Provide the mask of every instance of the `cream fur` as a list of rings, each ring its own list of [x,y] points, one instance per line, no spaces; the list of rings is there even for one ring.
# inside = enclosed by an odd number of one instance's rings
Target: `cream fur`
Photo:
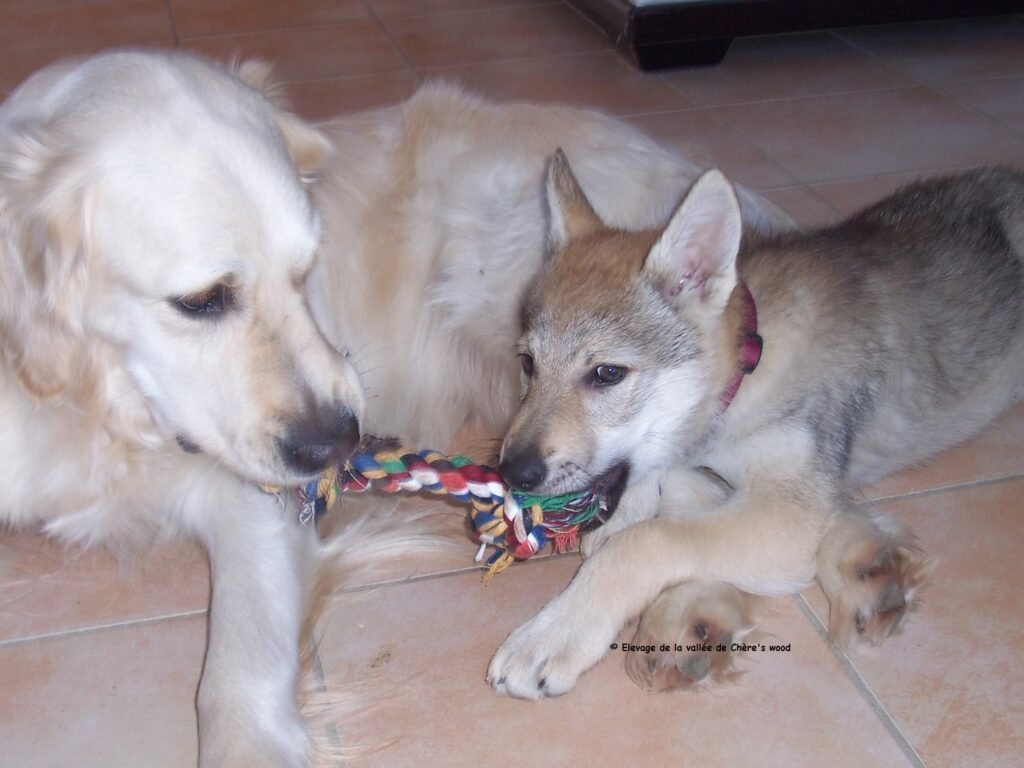
[[[40,527],[70,543],[93,544],[169,535],[197,537],[209,552],[214,577],[209,647],[198,699],[201,766],[301,766],[309,761],[311,747],[296,701],[300,626],[324,562],[364,565],[352,552],[397,553],[425,547],[425,539],[379,526],[351,530],[343,543],[319,543],[286,500],[257,490],[256,483],[294,484],[307,476],[285,463],[276,441],[296,419],[310,418],[311,399],[347,407],[371,433],[404,435],[415,444],[444,446],[469,419],[497,437],[516,406],[519,383],[514,351],[521,294],[546,253],[543,167],[555,147],[563,146],[601,218],[619,227],[650,228],[664,223],[699,168],[633,130],[597,113],[557,108],[487,104],[446,85],[429,85],[403,105],[311,128],[286,111],[264,65],[242,64],[235,73],[184,54],[125,52],[58,64],[29,79],[0,109],[0,405],[5,416],[0,458],[7,480],[0,504],[0,523]],[[211,321],[183,315],[173,302],[229,280],[237,305]],[[741,191],[748,218],[774,215]],[[176,441],[180,435],[203,452],[186,454]]]

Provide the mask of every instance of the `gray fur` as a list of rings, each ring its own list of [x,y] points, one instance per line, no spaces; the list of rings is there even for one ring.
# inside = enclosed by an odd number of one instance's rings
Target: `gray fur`
[[[822,461],[851,488],[917,462],[968,437],[1019,396],[1024,364],[1024,264],[1024,175],[1005,168],[994,168],[914,184],[835,226],[809,233],[747,237],[738,266],[764,311],[774,304],[800,302],[810,313],[803,318],[813,349],[803,356],[812,366],[797,391],[788,394],[789,410],[800,412],[813,428]],[[803,301],[795,294],[812,290],[815,301]],[[766,354],[771,354],[772,338],[766,338]]]

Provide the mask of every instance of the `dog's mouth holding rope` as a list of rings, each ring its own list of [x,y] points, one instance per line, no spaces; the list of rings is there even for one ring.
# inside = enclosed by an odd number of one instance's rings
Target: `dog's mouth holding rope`
[[[580,528],[581,534],[590,531],[598,527],[611,518],[617,508],[628,482],[630,471],[630,464],[624,461],[616,464],[597,477],[589,487],[589,493],[597,502],[599,511],[595,517],[582,524]]]

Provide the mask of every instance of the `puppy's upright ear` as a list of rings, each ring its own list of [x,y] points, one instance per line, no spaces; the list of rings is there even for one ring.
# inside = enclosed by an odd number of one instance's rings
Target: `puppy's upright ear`
[[[0,347],[8,365],[14,370],[26,391],[40,399],[52,398],[73,387],[80,390],[87,387],[90,367],[82,325],[84,295],[86,291],[87,228],[85,222],[88,194],[81,184],[71,178],[61,152],[39,135],[20,134],[8,137],[0,148],[0,330]]]
[[[697,180],[675,213],[664,231],[647,256],[643,269],[645,277],[666,299],[678,307],[688,306],[714,317],[722,312],[737,282],[736,261],[742,236],[742,220],[735,190],[719,170],[709,170]]]
[[[303,181],[309,183],[316,180],[332,154],[333,147],[325,135],[291,112],[284,86],[274,75],[273,65],[259,58],[233,61],[232,70],[242,82],[261,93],[274,106],[276,123],[283,137],[287,150]]]
[[[558,148],[549,162],[546,184],[546,198],[549,216],[549,244],[553,252],[562,249],[571,241],[593,233],[603,227],[603,223],[594,210],[579,185],[563,150]]]

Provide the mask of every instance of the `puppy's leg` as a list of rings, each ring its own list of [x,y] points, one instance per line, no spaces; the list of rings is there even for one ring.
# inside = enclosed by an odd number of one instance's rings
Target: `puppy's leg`
[[[650,474],[643,480],[629,484],[612,516],[602,525],[584,536],[580,546],[582,557],[588,558],[608,541],[610,537],[640,521],[654,517],[658,511],[661,493],[660,484],[661,474]]]
[[[221,489],[219,505],[206,508],[192,523],[209,551],[213,584],[207,654],[197,700],[201,768],[253,767],[294,768],[309,765],[309,737],[297,705],[300,627],[311,570],[316,562],[316,537],[312,527],[301,526],[282,501],[238,480]]]
[[[831,641],[847,647],[855,637],[877,645],[897,631],[918,600],[921,588],[936,565],[914,542],[912,537],[879,515],[864,514],[851,510],[834,518],[819,548],[817,556],[817,579],[830,603],[829,636]]]
[[[757,492],[734,492],[729,501],[713,514],[686,520],[657,519],[641,522],[613,536],[585,562],[567,589],[549,603],[536,617],[512,633],[495,654],[488,671],[488,679],[498,692],[524,698],[559,695],[572,690],[580,674],[602,658],[624,623],[644,609],[665,588],[693,578],[727,581],[745,589],[769,593],[791,592],[810,582],[814,575],[815,554],[831,514],[832,496],[805,482],[781,484],[770,477],[758,477],[751,485]]]
[[[652,518],[656,515],[682,517],[700,514],[719,507],[725,502],[732,490],[723,480],[707,470],[679,467],[662,473],[652,474],[640,481],[629,485],[612,517],[603,525],[585,536],[581,545],[581,553],[585,559],[590,556],[612,536],[638,522]]]
[[[734,663],[740,652],[732,649],[733,643],[741,643],[753,627],[752,610],[754,598],[723,582],[704,582],[690,581],[671,587],[662,592],[643,614],[637,631],[626,652],[625,667],[632,680],[642,688],[655,691],[704,687],[729,678],[734,672]]]

